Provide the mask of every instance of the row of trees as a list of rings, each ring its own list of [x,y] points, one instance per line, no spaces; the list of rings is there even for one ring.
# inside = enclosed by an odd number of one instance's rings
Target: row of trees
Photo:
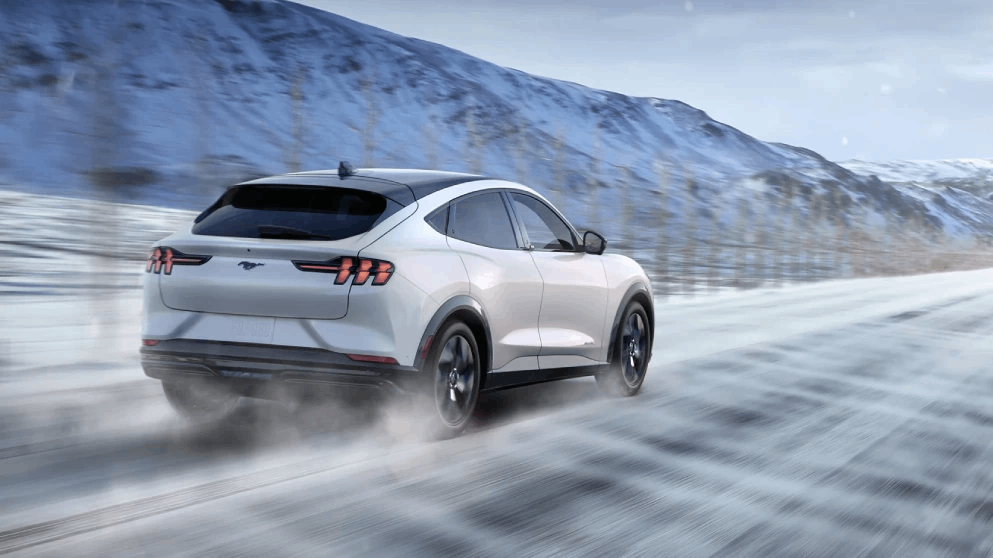
[[[658,178],[654,184],[636,176],[634,165],[622,166],[603,162],[599,126],[594,131],[588,179],[578,190],[567,190],[563,151],[565,145],[561,132],[551,145],[552,177],[547,184],[528,184],[543,191],[561,208],[565,199],[581,199],[566,213],[580,227],[606,232],[613,248],[637,259],[651,273],[658,294],[691,294],[729,288],[742,289],[846,278],[898,275],[993,267],[993,252],[985,239],[951,239],[924,218],[923,205],[896,216],[868,195],[847,193],[836,181],[817,184],[786,174],[777,174],[774,183],[755,179],[729,184],[701,184],[688,169],[672,169],[658,161],[653,167]],[[513,155],[525,159],[539,150],[517,149]],[[541,162],[533,159],[529,162],[516,161],[518,168]],[[479,159],[465,161],[477,173]],[[474,138],[471,121],[467,126],[467,137]],[[525,145],[523,129],[515,145]],[[612,167],[609,173],[600,173],[604,163]],[[466,151],[469,155],[480,153],[478,148]]]
[[[540,138],[526,128],[524,118],[504,119],[500,127],[482,116],[471,93],[465,96],[460,122],[447,124],[430,114],[419,157],[385,153],[377,130],[385,113],[372,64],[367,64],[357,80],[365,111],[346,125],[359,137],[362,166],[382,165],[444,167],[479,173],[486,172],[488,154],[500,153],[513,160],[513,173],[523,181],[545,192],[579,226],[604,232],[612,247],[636,258],[650,271],[660,293],[689,293],[726,288],[747,288],[840,278],[916,273],[992,265],[984,246],[951,241],[918,218],[899,218],[870,209],[837,186],[822,185],[814,189],[784,174],[775,185],[753,180],[750,188],[739,184],[710,184],[688,169],[654,164],[655,178],[639,176],[629,153],[625,163],[606,160],[599,122],[593,127],[588,169],[576,169],[573,163],[584,156],[571,151],[561,128],[553,138]],[[116,34],[101,59],[95,58],[91,180],[97,189],[109,192],[118,185],[109,169],[121,144],[122,111],[116,79],[122,60],[122,38]],[[314,102],[308,102],[306,93],[311,71],[299,64],[288,70],[285,91],[290,130],[273,130],[263,126],[245,125],[281,151],[286,171],[305,170],[311,143]],[[206,185],[212,182],[208,165],[212,116],[216,101],[212,98],[210,49],[203,38],[189,37],[185,42],[192,77],[191,91],[196,114],[195,171]],[[461,152],[446,160],[439,142],[444,137],[465,137]],[[535,183],[535,177],[546,177],[547,184]],[[327,152],[327,161],[338,158]]]
[[[453,135],[464,134],[463,150],[452,159],[440,158],[438,142],[444,131],[432,115],[424,131],[424,148],[429,169],[442,165],[473,173],[486,173],[486,152],[500,152],[511,159],[518,179],[542,191],[580,227],[606,231],[611,247],[637,259],[650,273],[659,294],[699,293],[729,288],[750,288],[834,279],[912,274],[993,266],[993,256],[986,242],[949,239],[917,212],[903,218],[872,208],[869,197],[856,201],[836,183],[812,187],[797,178],[783,174],[775,185],[753,180],[748,188],[740,184],[701,184],[688,169],[672,169],[657,161],[654,184],[636,175],[633,164],[619,165],[604,160],[600,126],[594,126],[586,182],[569,187],[566,136],[561,129],[543,146],[520,122],[504,133],[486,131],[472,103],[462,113],[462,130],[448,130]],[[382,113],[373,90],[375,76],[367,75],[361,81],[367,113],[364,126],[352,128],[361,134],[364,166],[377,165],[376,125]],[[535,166],[549,170],[547,183],[534,183],[540,172],[531,172]],[[579,198],[582,203],[567,205],[564,200]],[[610,173],[601,173],[604,166],[611,167]],[[294,112],[302,106],[294,100]],[[500,145],[490,150],[490,141]]]
[[[774,186],[759,181],[705,188],[688,175],[673,181],[667,167],[657,163],[658,182],[654,189],[655,199],[633,191],[641,185],[632,181],[632,171],[611,174],[618,180],[608,188],[593,187],[586,197],[588,214],[578,223],[595,230],[603,223],[621,223],[612,234],[615,248],[639,261],[652,276],[658,294],[686,294],[730,288],[778,287],[787,284],[846,278],[899,275],[993,267],[993,254],[987,241],[976,239],[954,239],[927,223],[920,212],[901,217],[873,210],[867,197],[856,203],[838,184],[825,184],[813,189],[795,178]],[[606,191],[612,203],[601,204]]]

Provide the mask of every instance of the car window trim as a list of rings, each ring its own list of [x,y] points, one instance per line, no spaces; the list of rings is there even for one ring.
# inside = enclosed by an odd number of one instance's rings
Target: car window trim
[[[470,244],[496,250],[520,250],[525,246],[521,230],[519,228],[514,214],[509,207],[508,201],[501,188],[487,188],[489,189],[474,191],[452,199],[448,202],[449,212],[446,230],[446,236]],[[456,205],[459,202],[477,196],[496,192],[502,201],[514,234],[515,241],[517,244],[517,248],[500,248],[478,244],[457,237],[452,234],[452,226],[457,209]]]
[[[507,189],[500,189],[499,192],[511,219],[518,245],[518,249],[527,250],[529,251],[535,249],[531,244],[521,220],[514,208],[512,200]]]
[[[555,208],[549,204],[527,192],[508,189],[504,191],[504,196],[510,210],[521,230],[521,234],[526,246],[531,246],[529,238],[522,218],[513,206],[513,200],[510,194],[516,194],[532,198],[546,207],[564,223],[572,236],[572,243],[575,250],[550,250],[533,247],[530,248],[535,251],[549,252],[582,253],[582,247],[583,245],[577,232],[568,220]]]
[[[449,228],[449,224],[451,216],[451,203],[450,201],[432,211],[426,216],[424,218],[425,223],[434,230],[445,236],[451,236],[448,234]],[[435,229],[429,220],[444,212],[445,214],[445,221],[443,230]]]

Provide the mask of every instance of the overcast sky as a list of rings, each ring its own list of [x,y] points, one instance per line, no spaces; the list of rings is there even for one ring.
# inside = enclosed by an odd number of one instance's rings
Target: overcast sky
[[[870,160],[993,157],[993,0],[903,0],[853,1],[697,0],[691,1],[593,0],[297,0],[390,31],[446,45],[495,63],[532,73],[632,95],[678,99],[707,112],[712,117],[759,138],[809,147],[836,161],[858,158]]]

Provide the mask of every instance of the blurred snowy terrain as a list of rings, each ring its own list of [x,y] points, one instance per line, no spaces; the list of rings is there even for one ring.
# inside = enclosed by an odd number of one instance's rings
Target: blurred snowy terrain
[[[0,5],[0,468],[0,554],[44,555],[643,556],[992,556],[993,552],[993,386],[988,369],[993,347],[993,271],[825,280],[990,264],[969,238],[993,234],[993,162],[978,160],[834,164],[805,149],[759,141],[678,101],[629,97],[502,68],[445,47],[403,37],[283,0],[4,0]],[[336,166],[340,158],[367,165],[477,171],[521,181],[547,193],[576,225],[604,231],[613,251],[637,245],[639,260],[660,282],[655,354],[641,395],[625,401],[600,397],[591,378],[485,394],[465,437],[430,445],[409,439],[410,418],[394,411],[325,403],[243,401],[229,421],[196,427],[180,421],[139,365],[141,284],[148,248],[189,220],[225,186],[255,175]],[[714,296],[691,299],[675,293],[704,291]],[[938,231],[958,242],[934,241]]]
[[[26,556],[201,555],[605,556],[988,556],[993,552],[992,387],[988,372],[993,330],[993,272],[984,270],[923,276],[836,281],[671,303],[658,316],[658,345],[641,395],[623,400],[600,397],[591,379],[551,383],[484,396],[469,431],[461,438],[428,445],[406,438],[407,418],[390,412],[368,413],[330,405],[302,407],[248,400],[228,422],[197,427],[181,423],[167,406],[156,381],[145,378],[135,360],[104,353],[105,362],[4,371],[0,379],[0,552]],[[81,314],[68,297],[61,313],[50,311],[29,295],[6,295],[4,305],[32,318],[37,343],[62,342],[74,335],[81,354],[96,340],[75,321]],[[122,343],[138,348],[137,315],[124,303],[111,320],[119,322]]]

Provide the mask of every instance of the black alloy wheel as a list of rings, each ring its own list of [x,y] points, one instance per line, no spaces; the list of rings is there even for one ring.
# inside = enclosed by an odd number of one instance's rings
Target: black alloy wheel
[[[471,418],[477,402],[481,380],[481,359],[475,338],[471,330],[463,322],[451,322],[440,332],[432,346],[427,369],[433,372],[434,412],[431,436],[435,438],[453,437],[462,432]]]
[[[646,312],[639,302],[631,302],[626,309],[616,335],[614,351],[609,368],[596,376],[598,384],[604,391],[612,395],[625,396],[632,396],[638,393],[646,375],[651,348],[651,333]]]

